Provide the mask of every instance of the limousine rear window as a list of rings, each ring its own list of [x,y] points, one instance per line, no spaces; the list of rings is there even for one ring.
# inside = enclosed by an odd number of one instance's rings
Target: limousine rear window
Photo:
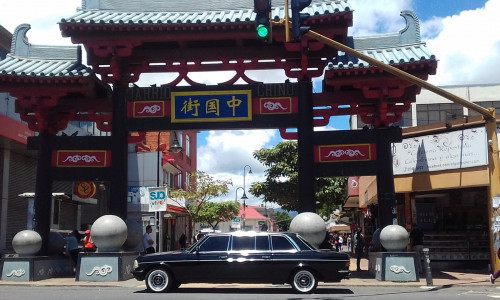
[[[294,246],[288,240],[288,239],[283,236],[274,235],[271,237],[272,241],[272,245],[273,251],[283,251],[296,250]]]

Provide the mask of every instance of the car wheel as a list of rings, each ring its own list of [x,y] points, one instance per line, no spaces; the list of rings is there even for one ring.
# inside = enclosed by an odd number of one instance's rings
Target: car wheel
[[[155,292],[166,292],[170,290],[173,284],[173,276],[170,275],[169,272],[162,268],[155,268],[148,272],[146,279],[146,285],[149,290]]]
[[[303,270],[299,270],[294,273],[291,279],[291,284],[294,291],[301,293],[312,293],[316,288],[318,283],[316,278],[312,272],[308,270],[302,269]]]

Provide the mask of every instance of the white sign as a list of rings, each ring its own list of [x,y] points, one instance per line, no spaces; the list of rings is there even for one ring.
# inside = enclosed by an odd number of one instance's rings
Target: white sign
[[[168,210],[167,209],[167,188],[165,187],[155,187],[151,188],[148,188],[149,208],[149,212],[164,211]]]
[[[148,189],[151,187],[143,186],[129,186],[128,189],[128,203],[137,204],[149,204],[149,202]]]
[[[416,173],[483,166],[488,164],[488,151],[486,130],[483,126],[478,128],[466,129],[445,133],[404,139],[401,143],[394,143],[392,148],[393,150],[393,169],[394,175],[398,175]]]

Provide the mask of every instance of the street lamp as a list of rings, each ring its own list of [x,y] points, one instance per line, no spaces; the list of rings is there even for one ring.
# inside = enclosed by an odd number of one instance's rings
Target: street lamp
[[[235,201],[238,201],[237,194],[239,189],[243,189],[243,187],[238,187],[235,191]],[[243,197],[243,195],[241,199],[244,200],[243,205],[244,208],[245,204],[246,195],[244,199]],[[244,220],[245,217],[244,212],[242,216]]]
[[[250,166],[249,165],[245,165],[244,167],[243,178],[243,194],[241,198],[243,201],[243,211],[244,209],[243,218],[243,230],[245,230],[246,216],[246,205],[245,200],[249,199],[248,198],[246,195],[245,181],[246,171],[246,167],[250,168],[249,169],[248,174],[252,174],[252,171]]]
[[[174,130],[173,132],[173,139],[171,145],[170,143],[170,147],[169,151],[173,153],[178,153],[182,151],[183,149],[179,142],[177,138],[177,134]]]

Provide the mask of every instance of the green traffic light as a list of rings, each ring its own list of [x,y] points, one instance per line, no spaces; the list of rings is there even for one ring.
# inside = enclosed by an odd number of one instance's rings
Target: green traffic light
[[[257,26],[257,33],[258,37],[263,38],[267,38],[269,34],[269,29],[265,26],[261,24],[262,25]]]

